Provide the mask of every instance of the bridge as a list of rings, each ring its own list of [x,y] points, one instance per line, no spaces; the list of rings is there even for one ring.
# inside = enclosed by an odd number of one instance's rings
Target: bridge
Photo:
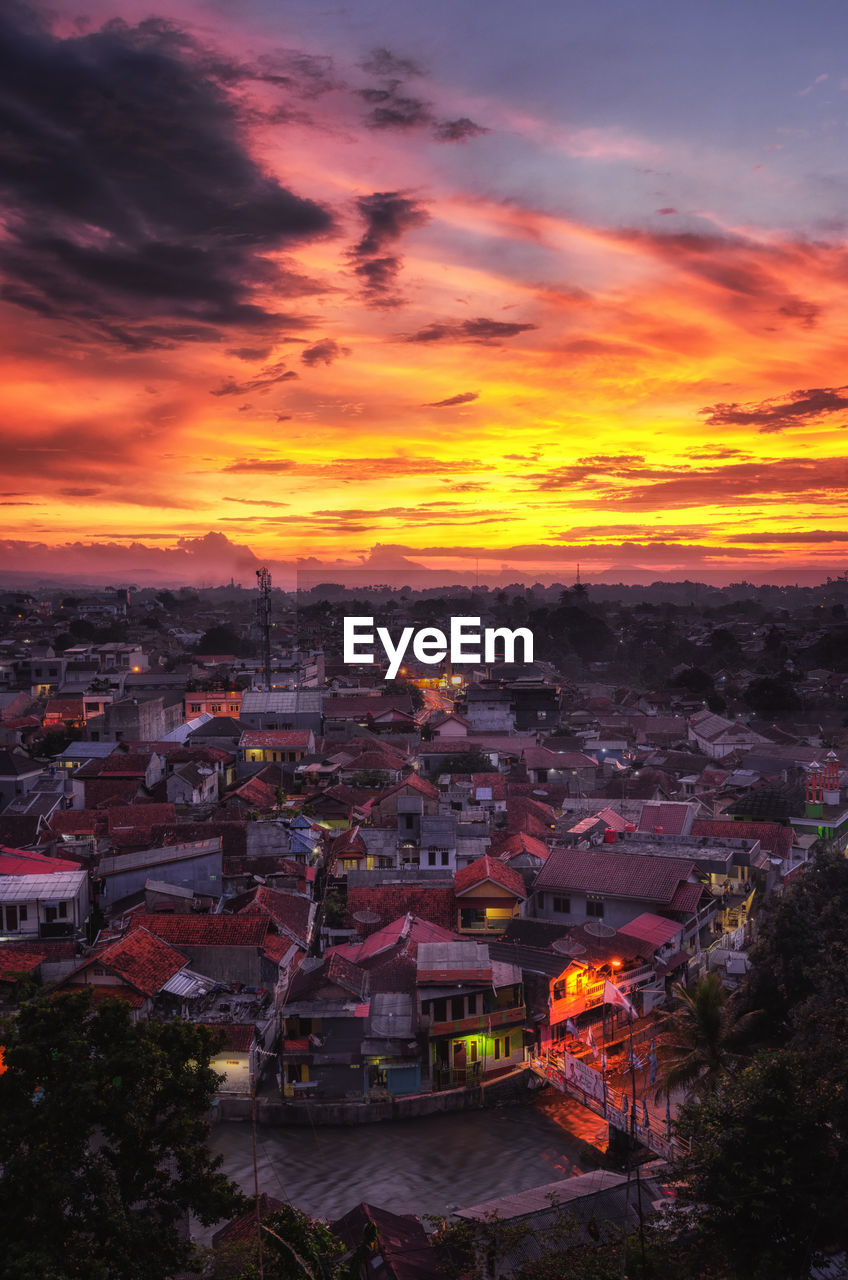
[[[621,1132],[632,1136],[655,1155],[669,1161],[684,1148],[680,1142],[671,1136],[671,1125],[666,1111],[658,1112],[646,1097],[636,1098],[634,1122],[632,1101],[627,1091],[608,1084],[600,1072],[567,1052],[549,1050],[546,1054],[530,1056],[529,1065],[538,1077],[579,1102]]]

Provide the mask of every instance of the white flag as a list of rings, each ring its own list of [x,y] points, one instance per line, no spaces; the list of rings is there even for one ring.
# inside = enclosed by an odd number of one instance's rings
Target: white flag
[[[609,1003],[620,1007],[627,1011],[628,1015],[632,1018],[636,1016],[635,1009],[620,990],[608,980],[604,981],[603,999],[604,1003]]]

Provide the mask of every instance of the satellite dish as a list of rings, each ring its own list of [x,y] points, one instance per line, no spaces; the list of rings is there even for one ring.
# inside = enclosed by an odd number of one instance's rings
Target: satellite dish
[[[365,908],[353,914],[352,918],[359,923],[366,924],[371,924],[379,922],[381,918],[379,914],[369,908]]]
[[[616,929],[599,921],[589,921],[583,926],[586,933],[597,938],[609,938],[616,934]]]
[[[552,944],[552,950],[560,955],[567,955],[572,957],[576,957],[586,953],[587,949],[585,945],[578,941],[572,941],[567,937],[556,939]]]

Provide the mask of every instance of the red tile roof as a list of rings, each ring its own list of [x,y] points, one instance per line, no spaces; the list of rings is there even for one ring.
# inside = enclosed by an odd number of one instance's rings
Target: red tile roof
[[[507,796],[507,778],[505,774],[488,772],[472,774],[472,782],[475,792],[479,788],[491,788],[493,800],[505,800]]]
[[[671,910],[687,913],[693,913],[697,911],[703,896],[706,891],[703,885],[699,883],[681,883],[678,887],[668,905]]]
[[[240,786],[229,792],[225,800],[236,798],[253,807],[264,810],[269,810],[277,808],[277,796],[276,789],[257,778],[250,778]]]
[[[380,793],[375,802],[380,805],[386,798],[394,795],[403,789],[408,788],[426,797],[433,799],[438,799],[439,795],[438,787],[415,773],[411,773],[406,777]]]
[[[369,750],[357,755],[342,766],[344,772],[374,771],[395,772],[403,767],[402,763],[395,757],[379,750]]]
[[[763,850],[783,859],[788,858],[793,843],[794,833],[791,827],[785,827],[775,823],[696,819],[693,823],[691,832],[692,836],[706,836],[726,838],[755,839],[759,840]]]
[[[153,996],[159,993],[167,981],[187,965],[187,958],[173,947],[144,927],[135,927],[124,937],[91,957],[84,967],[94,964],[108,968],[130,985],[146,996]]]
[[[619,933],[650,944],[654,948],[658,948],[669,942],[679,934],[684,926],[679,922],[648,912],[644,912],[626,924],[619,927]]]
[[[665,835],[682,835],[691,821],[692,810],[690,805],[684,802],[661,802],[657,803],[646,803],[642,808],[637,830],[644,832],[654,832],[659,826]]]
[[[239,741],[240,749],[255,749],[272,748],[294,750],[300,749],[305,751],[309,749],[310,735],[310,730],[244,730]]]
[[[60,871],[77,870],[81,864],[67,859],[53,858],[37,852],[29,852],[0,846],[0,875],[42,875]]]
[[[293,943],[289,937],[282,935],[269,933],[266,936],[263,946],[263,954],[271,960],[275,964],[279,965],[291,948]]]
[[[515,870],[503,864],[500,860],[485,855],[464,867],[455,874],[455,895],[461,897],[471,889],[486,882],[490,882],[503,888],[516,897],[526,899],[527,893],[522,876]]]
[[[309,939],[309,927],[313,904],[309,899],[286,890],[259,886],[228,904],[235,913],[241,916],[258,912],[263,912],[268,915],[277,928],[286,932],[296,940],[306,945]]]
[[[505,837],[502,836],[498,839],[493,838],[489,851],[491,856],[508,863],[513,858],[528,854],[545,862],[549,855],[549,847],[544,841],[524,832],[519,832]]]
[[[589,850],[557,848],[553,849],[545,865],[540,871],[534,884],[534,890],[561,889],[598,893],[621,898],[662,902],[670,905],[680,884],[687,881],[695,868],[694,861],[656,855],[608,852],[601,848]],[[691,886],[700,894],[702,885]]]
[[[50,831],[57,836],[65,834],[70,835],[93,835],[98,828],[106,830],[108,823],[107,815],[103,811],[87,808],[78,810],[73,809],[56,811],[49,816],[48,823]]]
[[[228,1050],[239,1052],[248,1052],[253,1044],[255,1033],[253,1024],[202,1024],[207,1026],[208,1030],[214,1034],[222,1034],[225,1038],[219,1053]]]
[[[107,812],[108,830],[110,834],[118,829],[129,828],[142,828],[146,830],[157,824],[176,822],[176,809],[172,803],[160,804],[140,803],[126,806],[114,805]]]
[[[326,978],[330,981],[355,995],[361,999],[367,994],[369,985],[367,972],[355,964],[335,953],[329,959],[326,966]]]
[[[88,807],[102,808],[108,805],[131,805],[137,796],[140,784],[139,779],[129,778],[98,778],[89,779],[85,784],[85,800]]]
[[[387,884],[372,886],[348,886],[347,902],[349,915],[368,909],[378,914],[380,926],[395,920],[408,911],[424,920],[453,931],[456,926],[456,905],[453,887],[432,887],[420,884]]]
[[[254,1241],[256,1232],[256,1219],[255,1208],[251,1207],[248,1211],[233,1219],[215,1233],[212,1237],[212,1246],[215,1250],[237,1243]],[[260,1196],[260,1215],[265,1218],[283,1208],[283,1202],[262,1192]]]
[[[108,999],[120,999],[133,1008],[142,1008],[145,1002],[145,996],[126,985],[98,985],[67,982],[57,989],[50,995],[78,994],[83,991],[91,993],[91,997],[95,1003],[100,1003]]]
[[[522,758],[528,769],[581,770],[599,767],[597,759],[584,753],[575,751],[555,752],[546,747],[531,747],[523,749]]]
[[[0,946],[0,980],[7,981],[14,981],[19,977],[32,973],[42,962],[46,957],[46,953],[32,948],[15,945],[13,946]]]
[[[130,929],[144,928],[176,946],[238,946],[263,947],[269,928],[269,920],[266,916],[202,915],[167,915],[137,914],[131,920]]]

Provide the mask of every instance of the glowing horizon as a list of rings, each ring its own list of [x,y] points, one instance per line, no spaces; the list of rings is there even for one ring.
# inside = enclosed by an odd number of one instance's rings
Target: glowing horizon
[[[73,543],[75,566],[141,562],[130,544],[201,552],[238,564],[240,547],[270,561],[376,565],[551,574],[579,560],[587,577],[625,570],[711,580],[844,570],[847,388],[842,381],[846,244],[841,168],[848,90],[835,54],[848,22],[840,6],[819,0],[805,25],[795,5],[774,6],[767,48],[755,17],[722,0],[705,16],[661,2],[646,17],[615,0],[600,15],[543,2],[530,20],[502,4],[438,3],[424,16],[404,0],[387,13],[371,0],[351,11],[317,14],[302,0],[280,13],[254,0],[235,16],[216,3],[171,4],[168,22],[150,22],[146,3],[98,4],[84,21],[62,0],[48,22],[34,17],[7,32],[7,131],[17,140],[2,164],[7,214],[1,241],[4,402],[3,529],[6,568],[24,571]]]

